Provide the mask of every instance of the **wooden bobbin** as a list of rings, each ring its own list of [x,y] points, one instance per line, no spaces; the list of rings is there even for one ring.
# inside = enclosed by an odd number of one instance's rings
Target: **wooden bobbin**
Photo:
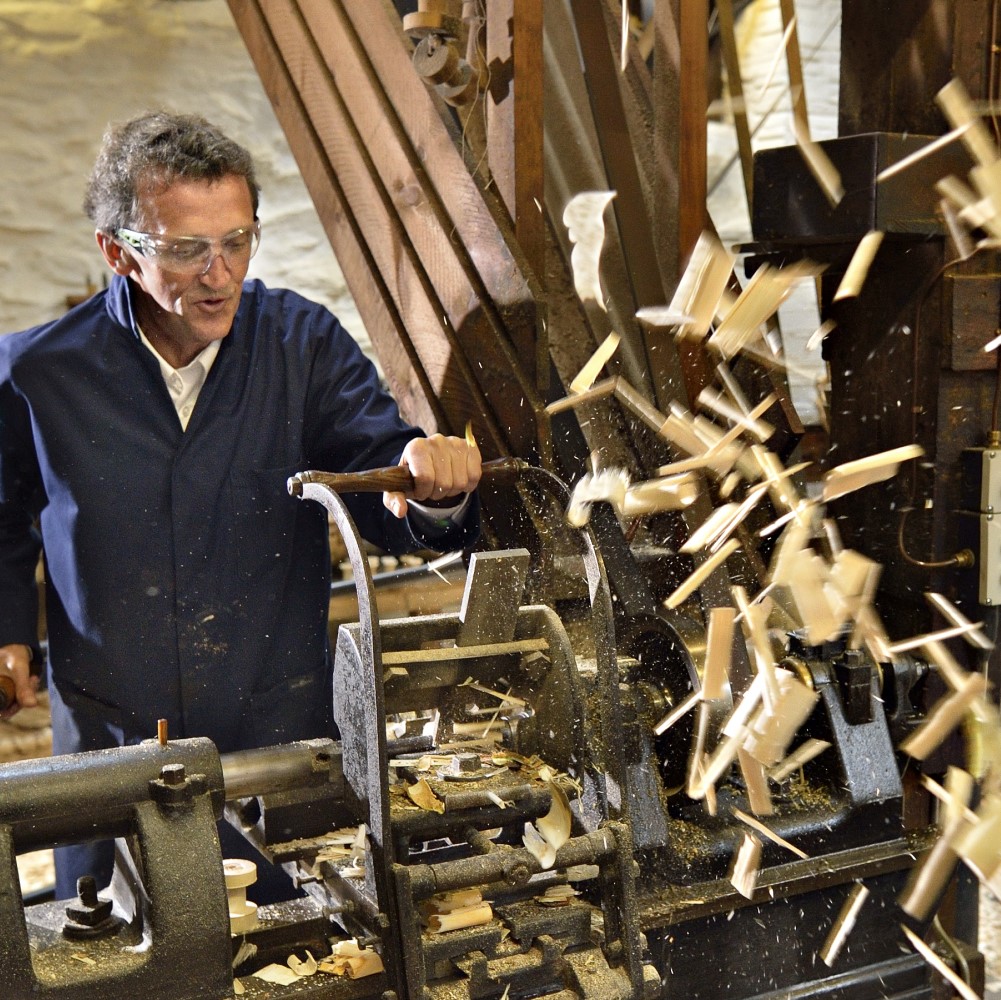
[[[257,904],[246,899],[246,888],[257,881],[257,867],[252,861],[238,859],[223,859],[224,878],[227,890],[230,921],[232,934],[245,933],[257,924]]]

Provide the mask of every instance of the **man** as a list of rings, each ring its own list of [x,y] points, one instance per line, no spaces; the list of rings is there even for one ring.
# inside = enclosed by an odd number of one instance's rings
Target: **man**
[[[244,280],[260,236],[257,186],[249,153],[199,117],[150,113],[108,130],[84,199],[101,252],[114,275],[108,288],[53,323],[0,339],[0,668],[14,676],[17,706],[34,705],[36,681],[29,673],[37,621],[34,575],[41,531],[45,555],[50,694],[56,754],[135,743],[155,735],[157,718],[167,718],[171,737],[211,736],[221,752],[331,734],[330,667],[326,638],[329,560],[325,511],[286,495],[287,476],[305,468],[347,471],[404,463],[416,479],[412,496],[346,497],[363,536],[389,550],[460,548],[474,541],[479,523],[474,495],[481,464],[476,448],[457,438],[424,435],[405,424],[370,364],[330,312],[292,293]],[[57,896],[74,895],[77,875],[110,873],[110,845],[79,845],[57,855]]]

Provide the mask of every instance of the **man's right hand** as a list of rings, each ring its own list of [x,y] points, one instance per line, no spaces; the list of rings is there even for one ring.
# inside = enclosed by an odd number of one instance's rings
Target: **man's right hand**
[[[38,704],[37,693],[39,678],[30,674],[32,650],[24,644],[11,644],[0,647],[0,674],[7,674],[14,682],[14,700],[0,714],[0,718],[9,718],[22,708],[34,707]]]

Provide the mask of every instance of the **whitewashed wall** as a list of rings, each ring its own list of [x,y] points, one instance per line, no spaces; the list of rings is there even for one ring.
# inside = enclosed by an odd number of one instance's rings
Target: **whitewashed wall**
[[[67,296],[82,293],[89,282],[100,286],[105,270],[81,206],[83,186],[105,125],[155,106],[204,114],[250,148],[258,163],[263,191],[261,210],[265,236],[250,273],[272,284],[292,287],[330,306],[367,350],[368,340],[278,124],[224,0],[0,0],[0,335],[60,316]],[[765,85],[783,34],[777,0],[755,0],[739,22],[741,60],[756,149],[792,142],[785,64],[780,62],[769,85]],[[798,0],[798,26],[805,67],[811,125],[815,139],[836,135],[840,15],[839,0]],[[747,241],[749,225],[732,126],[709,124],[710,211],[726,243]],[[782,311],[782,322],[793,355],[817,325],[808,292]],[[813,392],[809,378],[793,377],[798,404],[810,420]],[[800,359],[816,368],[817,358]]]
[[[251,150],[258,164],[264,237],[250,272],[270,284],[291,287],[329,306],[364,346],[367,338],[281,130],[224,0],[0,0],[0,333],[8,333],[62,315],[67,295],[82,294],[88,282],[100,286],[106,269],[98,253],[90,223],[81,208],[84,185],[106,124],[155,107],[203,114]]]

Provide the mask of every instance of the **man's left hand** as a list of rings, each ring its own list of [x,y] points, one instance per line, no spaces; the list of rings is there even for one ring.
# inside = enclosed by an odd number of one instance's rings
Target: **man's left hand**
[[[387,491],[383,496],[384,506],[400,519],[407,515],[407,499],[435,504],[453,497],[459,497],[475,489],[481,477],[481,457],[478,448],[461,438],[435,434],[428,438],[418,438],[409,442],[402,454],[400,464],[408,468],[414,479],[414,490],[408,494]]]

